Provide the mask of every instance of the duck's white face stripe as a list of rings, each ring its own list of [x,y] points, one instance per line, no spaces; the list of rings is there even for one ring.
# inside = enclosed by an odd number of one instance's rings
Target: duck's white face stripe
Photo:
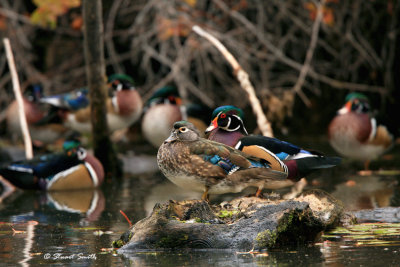
[[[233,130],[229,129],[229,127],[231,123],[231,119],[232,118],[228,117],[228,122],[226,126],[224,128],[226,129],[224,130],[231,131]]]
[[[234,129],[229,130],[231,131],[236,131],[240,129],[240,125]]]
[[[371,118],[371,132],[369,138],[370,141],[374,139],[376,134],[377,128],[377,123],[375,118]]]
[[[337,111],[338,114],[343,115],[349,112],[347,108],[345,107],[343,107]]]
[[[98,178],[96,173],[92,166],[87,162],[84,163],[89,172],[95,188],[96,187],[98,186]]]
[[[77,152],[77,156],[79,160],[83,160],[85,159],[87,155],[87,151],[83,148],[79,148]]]
[[[117,101],[117,97],[115,96],[113,96],[111,102],[112,100],[112,105],[114,108],[117,114],[119,111],[118,103]]]
[[[242,119],[238,116],[236,115],[232,115],[235,117],[240,121],[240,125],[235,129],[237,130],[241,127],[239,126],[243,126],[243,130],[245,131],[246,135],[248,135],[248,133],[245,127],[244,126]]]

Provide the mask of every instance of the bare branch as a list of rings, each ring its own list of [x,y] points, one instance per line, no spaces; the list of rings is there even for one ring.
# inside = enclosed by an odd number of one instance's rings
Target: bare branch
[[[321,0],[317,5],[317,15],[312,28],[312,33],[309,47],[307,51],[305,59],[304,64],[300,71],[300,74],[297,81],[292,90],[296,92],[302,99],[305,104],[310,108],[311,104],[309,100],[301,90],[301,88],[305,80],[307,74],[310,68],[310,64],[313,56],[317,41],[318,37],[319,30],[322,18],[322,8],[325,3],[325,0]]]
[[[240,83],[242,88],[248,93],[249,100],[253,109],[253,111],[257,117],[257,123],[263,135],[271,137],[273,136],[272,128],[264,113],[263,113],[261,105],[255,93],[255,91],[249,79],[247,72],[245,72],[237,61],[233,56],[222,44],[222,43],[213,36],[196,25],[192,27],[194,32],[205,38],[213,44],[223,55],[232,67],[237,79]]]
[[[18,105],[18,114],[25,146],[25,150],[26,158],[29,159],[33,158],[33,152],[32,143],[27,122],[25,114],[25,111],[23,99],[20,87],[18,76],[16,69],[13,55],[9,39],[5,37],[3,40],[5,48],[10,71],[12,79],[13,87],[15,95]]]

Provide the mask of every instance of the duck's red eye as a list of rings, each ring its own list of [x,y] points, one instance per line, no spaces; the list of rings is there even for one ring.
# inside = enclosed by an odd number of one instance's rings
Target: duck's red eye
[[[226,113],[225,115],[224,113],[220,115],[220,118],[224,119],[225,117],[226,119]]]

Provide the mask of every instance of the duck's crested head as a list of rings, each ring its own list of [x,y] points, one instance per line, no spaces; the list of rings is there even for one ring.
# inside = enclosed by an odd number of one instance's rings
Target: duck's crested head
[[[135,89],[134,85],[134,81],[132,77],[126,74],[120,73],[115,73],[117,74],[113,74],[108,77],[108,83],[112,89],[116,91],[127,90],[133,90]]]
[[[214,119],[216,117],[221,113],[221,114],[223,113],[227,115],[235,115],[239,117],[243,120],[244,118],[244,114],[243,110],[235,106],[231,105],[223,105],[225,106],[221,106],[215,109],[212,114],[212,119]]]
[[[348,94],[347,94],[345,98],[345,102],[346,102],[356,99],[363,100],[368,102],[369,100],[367,96],[365,94],[357,92],[352,92]]]
[[[356,92],[352,92],[347,95],[345,99],[346,101],[345,105],[337,112],[340,114],[345,114],[349,112],[364,113],[369,113],[371,109],[370,107],[369,100],[366,95]]]
[[[200,134],[193,124],[187,121],[179,121],[174,123],[173,128],[171,134],[165,141],[165,143],[176,141],[195,141],[199,139],[200,138]]]
[[[69,156],[76,156],[79,160],[83,160],[85,159],[87,155],[87,151],[81,146],[81,142],[78,137],[77,135],[73,134],[67,138],[64,142],[63,145],[63,149],[65,153]]]
[[[215,109],[212,114],[212,120],[209,126],[206,130],[206,134],[210,132],[217,128],[227,131],[232,132],[236,131],[240,131],[247,136],[247,131],[244,126],[243,120],[244,116],[244,112],[240,108],[230,105],[225,106],[221,106]]]
[[[181,105],[182,101],[179,95],[178,89],[174,86],[172,85],[168,85],[157,89],[157,90],[148,100],[146,105],[149,106],[160,104],[167,104],[165,103],[176,105]]]

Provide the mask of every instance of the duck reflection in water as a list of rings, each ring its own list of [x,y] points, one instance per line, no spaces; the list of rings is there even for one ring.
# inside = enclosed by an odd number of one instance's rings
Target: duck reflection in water
[[[98,220],[105,208],[105,198],[103,192],[98,189],[89,189],[85,190],[44,192],[19,191],[7,199],[0,211],[5,216],[9,215],[12,223],[22,223],[30,221],[36,221],[42,224],[57,224],[61,221],[68,223],[79,222],[80,225],[85,226],[89,223]],[[16,209],[19,212],[16,214]]]

